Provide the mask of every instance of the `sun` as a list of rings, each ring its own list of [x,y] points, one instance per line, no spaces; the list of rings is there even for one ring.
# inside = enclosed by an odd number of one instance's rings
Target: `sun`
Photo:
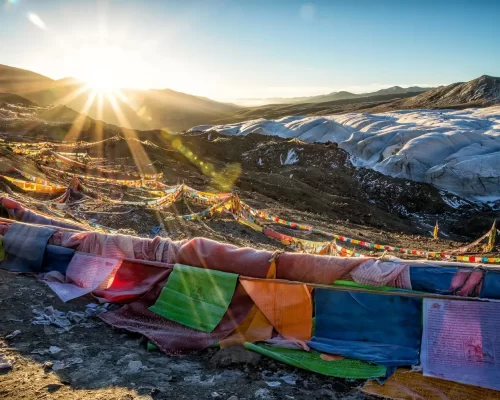
[[[111,66],[102,64],[98,65],[89,66],[88,72],[85,80],[89,88],[99,94],[109,94],[119,89]]]
[[[79,47],[72,58],[72,63],[74,67],[74,73],[76,77],[86,83],[89,89],[102,94],[110,93],[119,89],[128,84],[128,80],[132,79],[135,71],[129,66],[133,65],[133,59],[118,46],[107,46],[99,42],[99,44],[90,45]]]

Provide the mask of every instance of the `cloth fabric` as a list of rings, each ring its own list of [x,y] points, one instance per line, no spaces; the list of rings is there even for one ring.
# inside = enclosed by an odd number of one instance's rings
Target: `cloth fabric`
[[[278,258],[277,271],[277,278],[308,283],[313,283],[330,284],[336,280],[343,279],[353,279],[356,283],[369,284],[375,286],[391,286],[408,289],[412,288],[409,273],[409,267],[405,263],[389,262],[384,262],[379,260],[362,258],[351,258],[295,253],[284,253]]]
[[[265,340],[264,343],[270,346],[275,347],[291,349],[299,350],[310,351],[310,348],[305,342],[297,340],[289,340],[285,339],[280,336],[277,336],[270,339]]]
[[[351,278],[351,274],[361,265],[364,264],[363,270],[358,273],[354,272],[352,279],[359,279],[363,282],[377,283],[377,285],[397,285],[404,288],[411,288],[407,264],[403,264],[369,259],[335,257],[298,253],[283,253],[276,260],[277,272],[276,278],[307,283],[330,284],[336,280],[344,278]],[[269,262],[272,252],[246,248],[239,248],[233,245],[221,243],[203,238],[195,238],[182,245],[177,254],[176,262],[178,263],[235,273],[244,276],[258,278],[265,278],[269,267]]]
[[[312,301],[310,291],[306,285],[289,284],[270,280],[259,280],[240,278],[240,282],[254,302],[264,315],[271,323],[280,335],[286,339],[306,341],[311,338],[312,326]]]
[[[424,376],[420,373],[407,369],[399,368],[383,385],[371,380],[365,383],[361,391],[365,394],[382,398],[404,400],[418,400],[422,399],[431,400],[480,400],[484,399],[493,400],[500,400],[500,392],[475,386]]]
[[[242,285],[238,284],[228,309],[215,329],[210,333],[196,330],[166,319],[152,312],[148,308],[155,302],[167,280],[168,276],[163,280],[159,282],[138,301],[126,305],[118,310],[99,315],[103,321],[115,327],[124,329],[144,335],[164,352],[170,355],[177,355],[203,349],[226,338],[236,327],[240,325],[253,306],[253,302],[244,289]]]
[[[59,297],[64,303],[73,299],[87,294],[98,288],[104,289],[110,286],[113,275],[113,270],[118,267],[120,261],[115,259],[107,258],[81,253],[76,253],[73,257],[67,269],[64,282],[50,281],[46,277],[46,282],[49,286]]]
[[[271,338],[273,333],[273,326],[260,309],[254,304],[250,311],[240,325],[226,338],[220,341],[220,347],[222,348],[236,344],[243,344],[246,342],[250,342],[263,341]],[[273,258],[270,263],[266,277],[268,279],[276,279],[276,258]]]
[[[350,275],[352,271],[366,261],[366,259],[354,258],[346,258],[315,255],[299,253],[284,253],[279,256],[277,264],[277,279],[282,279],[307,283],[330,284],[336,280]]]
[[[378,292],[382,291],[399,292],[407,292],[411,290],[407,289],[404,289],[396,288],[388,286],[375,286],[363,284],[361,284],[351,281],[342,280],[338,280],[332,283],[336,284],[334,285],[339,285],[358,288],[361,288]],[[413,292],[417,292],[415,291],[410,291]]]
[[[173,241],[168,239],[157,237],[153,239],[136,237],[127,235],[107,234],[96,232],[61,232],[54,235],[53,244],[75,249],[80,252],[89,253],[114,258],[125,258],[158,262],[170,264],[174,264],[179,248],[187,241]]]
[[[361,264],[350,273],[351,277],[356,283],[374,286],[387,286],[408,289],[412,289],[410,274],[410,267],[406,264],[398,262],[386,262],[378,260],[367,260]]]
[[[254,305],[240,325],[226,338],[220,341],[220,347],[222,348],[237,344],[243,344],[246,342],[251,342],[264,341],[272,337],[273,330],[273,326],[260,309]]]
[[[387,374],[387,367],[370,364],[362,361],[350,359],[344,359],[327,361],[321,357],[321,353],[313,351],[309,352],[301,350],[297,350],[274,347],[263,344],[259,344],[245,343],[245,348],[259,353],[292,366],[328,376],[351,379],[363,379],[383,377]]]
[[[316,321],[314,338],[307,343],[310,347],[319,351],[372,362],[379,365],[394,366],[414,365],[418,363],[422,331],[422,299],[392,295],[346,292],[324,289],[315,289],[315,309]]]
[[[480,294],[480,298],[500,299],[500,271],[487,270]]]
[[[477,297],[480,295],[484,277],[484,271],[470,268],[464,269],[460,269],[451,267],[431,266],[410,266],[410,278],[413,289],[418,291],[441,294],[451,294],[459,296]]]
[[[410,268],[410,277],[412,288],[413,290],[431,293],[443,294],[448,292],[451,286],[451,282],[454,276],[457,271],[457,267],[446,267],[424,266],[414,266],[413,264]]]
[[[69,264],[75,252],[73,249],[66,248],[59,246],[48,244],[45,251],[43,262],[43,272],[57,271],[65,275]]]
[[[485,273],[485,271],[480,269],[459,269],[455,274],[451,282],[450,289],[450,293],[456,295],[460,296],[473,297],[479,297],[481,290]]]
[[[250,248],[240,248],[233,245],[221,243],[207,239],[201,238],[194,238],[181,246],[178,252],[176,260],[177,263],[232,273],[245,276],[265,278],[269,269],[272,253],[268,251],[261,251]]]
[[[7,255],[1,265],[3,268],[18,272],[32,272],[37,273],[42,272],[42,268],[45,251],[49,238],[53,235],[56,230],[51,228],[25,224],[16,222],[11,224],[7,232],[4,237],[3,242],[4,249]]]
[[[238,275],[219,271],[176,264],[166,284],[155,303],[149,310],[170,320],[192,328],[206,332],[212,332],[222,319],[228,307],[234,293],[237,281]]]
[[[138,299],[144,295],[155,286],[156,283],[165,279],[173,269],[166,264],[162,266],[158,265],[151,265],[127,260],[123,260],[117,269],[114,275],[109,287],[103,289],[97,288],[92,293],[100,302],[129,303]]]
[[[30,210],[24,207],[19,203],[10,199],[0,198],[0,202],[2,202],[8,209],[11,216],[17,221],[34,224],[66,228],[79,231],[83,231],[86,229],[78,224],[74,224],[60,220],[55,219],[38,213]]]

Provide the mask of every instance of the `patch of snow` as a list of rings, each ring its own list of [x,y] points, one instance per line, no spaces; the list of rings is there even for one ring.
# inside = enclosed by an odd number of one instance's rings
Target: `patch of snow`
[[[284,161],[281,153],[280,156],[280,161],[281,165],[291,165],[296,164],[299,160],[298,156],[295,150],[296,149],[289,149],[285,160]]]
[[[449,194],[445,192],[441,191],[440,193],[443,201],[448,205],[453,208],[458,209],[464,206],[468,205],[470,204],[460,198]]]

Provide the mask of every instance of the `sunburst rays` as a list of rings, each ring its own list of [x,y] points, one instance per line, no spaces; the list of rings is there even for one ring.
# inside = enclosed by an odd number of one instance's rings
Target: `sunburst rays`
[[[118,89],[112,90],[89,89],[87,85],[86,89],[80,88],[70,93],[62,100],[70,102],[88,93],[85,103],[78,111],[80,112],[73,122],[65,137],[65,141],[76,141],[80,139],[83,130],[93,135],[92,140],[99,141],[105,139],[104,120],[114,119],[120,128],[122,135],[125,139],[138,172],[142,174],[149,173],[157,173],[156,169],[150,158],[138,133],[133,127],[139,125],[150,128],[151,112],[148,108],[148,102],[140,96],[127,94]],[[168,146],[178,151],[182,154],[193,164],[197,166],[202,174],[209,178],[211,186],[223,191],[231,191],[241,173],[241,163],[234,163],[223,166],[217,166],[201,158],[185,145],[181,136],[176,135],[167,140]],[[89,130],[87,116],[89,112],[95,120],[93,127]],[[97,149],[99,159],[103,157],[103,148]],[[159,139],[166,139],[160,134]]]
[[[156,172],[155,168],[145,150],[134,129],[128,127],[132,126],[121,109],[114,94],[109,92],[105,94],[119,122],[121,130],[126,140],[135,163],[140,173],[145,173],[146,167],[148,167]]]
[[[73,142],[78,140],[81,134],[82,130],[84,126],[87,121],[87,114],[95,99],[97,95],[96,91],[91,91],[81,111],[76,118],[73,123],[67,134],[65,139],[70,142]]]

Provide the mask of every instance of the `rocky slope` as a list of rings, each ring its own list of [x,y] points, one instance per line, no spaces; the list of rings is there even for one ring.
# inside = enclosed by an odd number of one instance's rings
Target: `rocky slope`
[[[175,135],[159,130],[131,132],[106,124],[99,123],[87,117],[81,125],[80,139],[94,141],[119,135],[130,140],[111,141],[87,150],[92,165],[104,165],[108,168],[122,170],[141,168],[148,171],[152,168],[163,173],[167,184],[173,185],[184,182],[197,188],[218,192],[236,189],[254,206],[265,209],[291,220],[302,220],[347,235],[361,234],[383,243],[402,240],[395,233],[428,235],[437,217],[442,223],[442,231],[451,234],[473,237],[488,230],[496,214],[486,207],[479,207],[457,196],[444,194],[431,185],[388,176],[369,169],[354,167],[349,160],[349,154],[333,144],[314,144],[286,137],[273,137],[252,133],[242,136],[228,136],[212,132]],[[20,140],[31,142],[50,140],[64,141],[71,135],[74,124],[70,121],[73,111],[66,108],[49,109],[35,106],[27,107],[4,105],[5,115],[0,118],[0,135],[7,144]],[[134,220],[121,218],[100,221],[104,225],[136,229],[144,224],[140,233],[148,233],[152,226],[158,225],[154,212]],[[96,190],[119,198],[127,193],[100,185]],[[22,156],[11,157],[6,155],[9,162],[22,169],[24,164],[32,172],[32,166],[23,162]],[[239,240],[241,229],[231,230],[235,243],[247,245]],[[348,133],[353,128],[329,121]],[[392,232],[390,237],[380,236],[383,232]],[[414,248],[410,241],[403,244]],[[49,179],[61,179],[52,175]],[[142,144],[133,139],[143,140]],[[319,125],[316,130],[324,129]]]
[[[393,109],[437,108],[453,108],[471,106],[476,106],[481,107],[500,103],[500,78],[484,75],[483,76],[465,83],[455,83],[447,86],[434,89],[423,93],[408,99],[395,102],[389,106]]]

